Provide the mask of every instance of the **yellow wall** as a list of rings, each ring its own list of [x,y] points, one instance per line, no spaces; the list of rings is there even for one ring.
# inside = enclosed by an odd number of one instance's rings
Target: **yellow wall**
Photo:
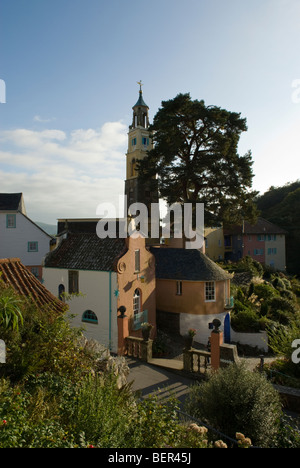
[[[205,315],[218,314],[223,313],[226,299],[225,285],[227,282],[227,296],[230,297],[230,280],[215,282],[216,294],[216,301],[212,302],[205,302],[205,282],[183,281],[182,284],[182,295],[177,295],[177,282],[174,280],[170,280],[156,279],[156,296],[157,310],[169,312]]]
[[[224,247],[224,241],[223,228],[206,228],[205,231],[206,244],[205,251],[206,254],[211,260],[216,261],[223,260],[225,252]]]

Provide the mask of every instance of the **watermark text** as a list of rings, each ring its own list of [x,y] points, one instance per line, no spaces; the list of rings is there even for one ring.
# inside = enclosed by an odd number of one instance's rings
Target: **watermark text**
[[[150,211],[144,203],[132,203],[127,210],[127,196],[124,200],[121,196],[119,202],[119,210],[120,208],[120,202],[125,201],[124,212],[128,216],[117,220],[117,210],[113,203],[102,203],[98,205],[96,214],[101,218],[97,225],[96,231],[99,238],[113,238],[140,237],[156,239],[161,238],[167,239],[172,237],[176,239],[185,239],[185,249],[202,249],[204,242],[204,203],[197,203],[193,211],[193,205],[189,203],[180,204],[176,203],[166,207],[166,213],[161,226],[160,221],[160,210],[159,203],[152,203]],[[193,223],[195,227],[193,230]]]
[[[6,361],[6,346],[4,341],[2,340],[0,340],[0,363],[4,363],[5,365]]]
[[[1,104],[5,104],[6,102],[6,84],[4,80],[0,79],[0,102]]]
[[[300,362],[300,339],[295,339],[292,344],[292,348],[296,348],[296,349],[292,354],[292,362],[296,364],[299,364]]]

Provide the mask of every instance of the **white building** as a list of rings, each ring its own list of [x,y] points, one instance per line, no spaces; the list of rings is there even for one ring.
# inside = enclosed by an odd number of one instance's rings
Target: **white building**
[[[23,197],[22,193],[13,193],[9,194],[5,193],[0,195],[0,258],[19,258],[24,265],[39,279],[42,280],[42,263],[43,259],[50,250],[50,242],[53,238],[44,231],[27,216]]]

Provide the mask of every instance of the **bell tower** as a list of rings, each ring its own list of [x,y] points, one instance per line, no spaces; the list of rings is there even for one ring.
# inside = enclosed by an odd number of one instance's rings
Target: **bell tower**
[[[126,166],[126,181],[134,179],[138,176],[136,169],[136,162],[144,158],[148,150],[152,149],[152,145],[149,134],[149,114],[148,116],[149,108],[143,99],[142,88],[142,83],[141,81],[137,83],[140,85],[139,98],[135,105],[133,107],[133,118],[132,123],[129,127],[128,138],[127,165]],[[135,198],[133,201],[137,201]]]
[[[138,177],[137,164],[138,160],[143,160],[147,154],[153,147],[149,130],[149,108],[143,98],[142,85],[142,81],[137,82],[140,86],[139,93],[139,97],[136,103],[132,108],[133,112],[133,116],[132,123],[129,127],[128,138],[128,148],[126,156],[126,171],[125,192],[125,196],[127,196],[127,203],[128,207],[132,204],[137,202],[142,203],[147,206],[149,218],[151,215],[151,203],[158,203],[158,196],[157,185],[155,179],[151,179],[148,183],[142,183]],[[150,236],[150,232],[148,233],[149,238],[147,243],[149,243]],[[149,232],[151,227],[149,219]]]

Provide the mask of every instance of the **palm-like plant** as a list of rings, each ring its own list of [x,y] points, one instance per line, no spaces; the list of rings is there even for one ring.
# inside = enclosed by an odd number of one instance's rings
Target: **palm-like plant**
[[[23,325],[23,317],[21,312],[20,305],[22,301],[16,297],[12,294],[7,295],[2,295],[0,298],[0,326],[2,326],[6,329],[19,330],[19,324]]]

